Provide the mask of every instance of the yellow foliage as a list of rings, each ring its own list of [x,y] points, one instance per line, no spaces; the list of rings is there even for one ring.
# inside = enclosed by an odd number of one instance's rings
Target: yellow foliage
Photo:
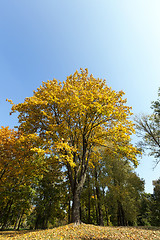
[[[96,148],[101,146],[106,147],[109,154],[120,154],[137,164],[136,156],[138,152],[137,149],[130,144],[130,136],[134,131],[134,124],[128,119],[132,114],[131,107],[126,106],[126,99],[123,99],[124,93],[123,91],[117,92],[108,87],[105,80],[93,78],[93,74],[89,76],[87,68],[86,70],[81,69],[79,74],[77,70],[73,75],[69,76],[63,84],[54,79],[43,82],[41,86],[35,91],[33,96],[25,99],[24,103],[16,104],[12,106],[12,112],[19,111],[19,117],[20,129],[24,134],[24,138],[28,138],[29,134],[33,140],[36,132],[39,137],[39,144],[43,150],[47,150],[54,155],[57,155],[60,161],[67,165],[78,168],[89,163],[92,165],[93,158],[98,162],[100,155]],[[38,145],[38,152],[42,151]]]
[[[26,137],[27,136],[24,137],[21,133],[16,131],[13,129],[9,129],[9,127],[2,127],[0,130],[0,191],[8,188],[12,186],[19,185],[30,184],[30,181],[36,176],[42,174],[42,170],[40,168],[42,164],[42,160],[40,165],[39,163],[38,165],[38,159],[36,156],[34,151],[30,150],[33,149],[35,144],[37,145],[38,140],[37,142],[38,136],[35,135],[37,134],[31,134]],[[42,149],[39,149],[40,152],[42,152]]]

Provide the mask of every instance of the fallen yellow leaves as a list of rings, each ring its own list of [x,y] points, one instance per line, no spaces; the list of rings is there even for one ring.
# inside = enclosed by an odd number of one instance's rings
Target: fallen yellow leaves
[[[88,239],[92,240],[96,239],[97,240],[122,240],[120,239],[128,240],[126,239],[135,240],[147,239],[152,240],[152,239],[156,240],[160,239],[160,228],[156,228],[136,227],[103,227],[86,224],[76,225],[76,227],[73,223],[68,225],[59,227],[52,229],[44,230],[32,231],[28,230],[24,231],[0,232],[0,239],[23,240],[33,240],[39,239],[54,240],[84,240]]]

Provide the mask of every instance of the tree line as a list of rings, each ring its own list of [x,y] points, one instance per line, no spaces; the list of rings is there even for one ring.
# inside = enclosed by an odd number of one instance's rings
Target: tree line
[[[135,131],[135,125],[130,119],[132,114],[131,108],[126,105],[127,100],[123,98],[124,92],[117,92],[108,87],[105,80],[95,78],[88,74],[88,70],[81,69],[81,73],[77,71],[68,77],[62,84],[55,79],[51,81],[43,82],[41,86],[34,92],[32,97],[26,98],[23,103],[13,104],[12,100],[8,100],[12,105],[12,113],[17,112],[19,124],[17,130],[6,127],[0,128],[0,153],[1,157],[0,168],[0,228],[5,229],[11,227],[15,229],[22,227],[34,229],[51,227],[72,222],[78,224],[82,222],[100,225],[157,225],[159,220],[158,210],[159,182],[155,180],[154,195],[144,193],[144,181],[134,171],[138,163],[137,158],[145,147],[151,146],[152,154],[154,153],[158,164],[159,135],[160,105],[158,100],[152,104],[154,115],[136,119],[137,128],[143,135],[142,141],[138,147],[132,145],[131,136]],[[150,129],[148,133],[142,124],[148,118]]]

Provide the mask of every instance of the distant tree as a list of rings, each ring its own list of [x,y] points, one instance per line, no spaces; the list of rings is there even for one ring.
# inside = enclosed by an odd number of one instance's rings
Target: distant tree
[[[106,164],[106,169],[105,171],[107,172],[106,181],[107,185],[106,186],[108,189],[106,193],[106,202],[107,206],[109,209],[109,213],[111,216],[111,222],[115,225],[133,225],[137,223],[137,217],[139,213],[140,202],[141,194],[144,190],[144,181],[139,178],[134,171],[133,167],[131,167],[128,161],[116,157],[112,157],[112,158],[106,156],[107,159]]]
[[[92,75],[88,76],[88,70],[81,70],[81,73],[76,72],[68,77],[66,81],[62,84],[57,82],[56,80],[43,82],[42,86],[35,91],[33,96],[25,99],[24,103],[17,104],[12,106],[12,112],[19,111],[19,130],[23,132],[26,139],[30,137],[39,137],[39,143],[34,149],[35,152],[42,153],[52,156],[53,162],[58,159],[66,168],[73,198],[72,213],[72,221],[76,223],[80,223],[80,197],[86,178],[87,171],[89,164],[94,159],[98,159],[99,155],[96,146],[105,146],[108,150],[108,154],[113,151],[126,156],[130,160],[137,164],[136,155],[138,151],[130,142],[130,135],[134,133],[133,124],[129,119],[131,114],[130,107],[126,106],[126,99],[123,99],[124,92],[116,92],[107,86],[105,81],[100,79],[95,79]]]
[[[58,176],[57,180],[53,175],[46,173],[43,177],[38,183],[35,187],[35,195],[33,199],[34,209],[34,211],[32,215],[34,216],[35,222],[32,221],[32,225],[34,222],[35,226],[35,229],[40,229],[38,228],[44,229],[48,228],[48,227],[49,222],[52,226],[54,226],[57,219],[61,220],[64,219],[65,212],[64,211],[63,207],[62,198],[64,201],[65,195],[64,197],[65,192],[64,189],[62,193],[62,181]]]
[[[144,193],[144,181],[139,178],[134,171],[134,167],[130,165],[129,161],[125,159],[121,159],[116,156],[115,157],[107,156],[105,154],[101,156],[103,159],[92,168],[87,176],[87,179],[82,192],[81,205],[81,212],[82,220],[86,223],[90,223],[98,225],[134,225],[139,224],[140,221],[138,221],[140,218],[144,220],[145,216],[141,216],[144,206],[142,210],[141,203],[143,206],[142,197]],[[146,219],[148,214],[145,211],[144,215],[146,214]],[[150,219],[151,217],[151,211],[150,213]]]
[[[91,171],[87,172],[86,182],[85,182],[81,196],[81,218],[82,222],[92,224],[98,224],[97,221],[96,215],[96,211],[94,195],[94,181],[92,176],[90,172]]]
[[[153,197],[152,212],[152,225],[156,226],[160,226],[160,179],[153,181],[154,188],[153,193]]]
[[[137,224],[141,226],[149,226],[154,225],[153,216],[153,205],[154,207],[153,195],[149,193],[144,193],[141,195],[140,202],[140,207],[138,216],[137,220]]]
[[[160,98],[158,100],[153,102],[151,106],[151,107],[153,110],[153,114],[151,115],[143,115],[142,117],[138,117],[135,119],[136,123],[137,133],[142,139],[143,140],[139,143],[142,150],[149,150],[149,154],[154,156],[156,161],[155,160],[156,165],[155,166],[160,162]],[[160,97],[160,88],[159,91],[158,96]]]
[[[87,179],[82,192],[81,206],[82,216],[82,221],[87,222],[85,223],[90,223],[103,226],[104,224],[103,210],[104,202],[103,185],[102,187],[101,174],[102,174],[101,169],[102,168],[101,164],[95,164],[93,168],[90,168],[88,173],[87,175]],[[86,211],[86,212],[84,211],[85,209]]]

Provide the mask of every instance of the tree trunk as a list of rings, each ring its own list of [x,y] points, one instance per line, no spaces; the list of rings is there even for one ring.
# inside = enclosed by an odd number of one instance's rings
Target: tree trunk
[[[94,191],[94,196],[95,202],[96,216],[96,220],[98,226],[99,222],[98,209],[97,198],[95,188]]]
[[[71,167],[69,163],[67,165],[69,181],[70,181],[71,189],[73,198],[72,213],[72,222],[76,223],[74,224],[79,224],[81,223],[80,212],[80,198],[81,194],[86,178],[86,174],[88,165],[90,149],[89,151],[87,159],[87,162],[86,159],[87,145],[85,137],[85,134],[83,134],[83,152],[82,157],[83,158],[79,159],[80,163],[79,167],[75,167],[74,170]],[[74,158],[73,160],[75,163],[76,159],[76,154],[74,154]]]
[[[68,224],[71,223],[71,213],[70,200],[68,202]]]
[[[20,226],[24,212],[24,209],[20,216],[17,229],[19,231]]]
[[[72,222],[76,224],[80,224],[81,223],[80,214],[80,193],[77,191],[75,191],[73,195],[73,199],[72,212]]]
[[[125,216],[124,211],[122,205],[120,201],[118,201],[118,205],[117,216],[117,222],[119,226],[125,226],[126,225],[125,222]]]
[[[104,226],[103,217],[103,215],[101,205],[101,201],[99,192],[99,188],[97,186],[96,189],[97,196],[98,208],[98,212],[99,216],[98,223],[100,226]]]
[[[0,180],[0,182],[2,178],[6,171],[6,169],[3,169],[1,173]]]
[[[20,210],[19,212],[14,226],[14,230],[16,230],[17,225],[20,217]]]
[[[35,225],[35,229],[36,231],[39,227],[40,218],[41,218],[40,214],[39,213],[36,217]]]
[[[3,224],[4,217],[7,211],[9,205],[11,201],[12,200],[9,200],[4,208],[2,208],[0,215],[0,222],[2,226]]]
[[[105,210],[107,223],[107,226],[109,226],[109,218],[108,209],[105,204]]]
[[[91,210],[91,204],[90,200],[91,196],[90,189],[90,178],[88,173],[88,223],[91,223],[91,218],[90,214]]]
[[[13,200],[11,200],[10,203],[9,207],[4,217],[4,221],[1,229],[4,230],[7,224],[9,217],[9,216],[13,202]]]
[[[76,223],[74,224],[79,224],[81,223],[80,210],[80,198],[81,194],[85,181],[86,177],[86,173],[83,173],[81,176],[80,180],[78,182],[78,179],[75,179],[74,185],[70,185],[72,186],[71,188],[73,197],[72,214],[72,222]]]
[[[102,206],[101,201],[101,196],[98,180],[98,176],[97,171],[95,166],[95,178],[96,192],[97,198],[98,212],[98,225],[103,226],[104,226],[103,217],[102,209],[101,204]]]

